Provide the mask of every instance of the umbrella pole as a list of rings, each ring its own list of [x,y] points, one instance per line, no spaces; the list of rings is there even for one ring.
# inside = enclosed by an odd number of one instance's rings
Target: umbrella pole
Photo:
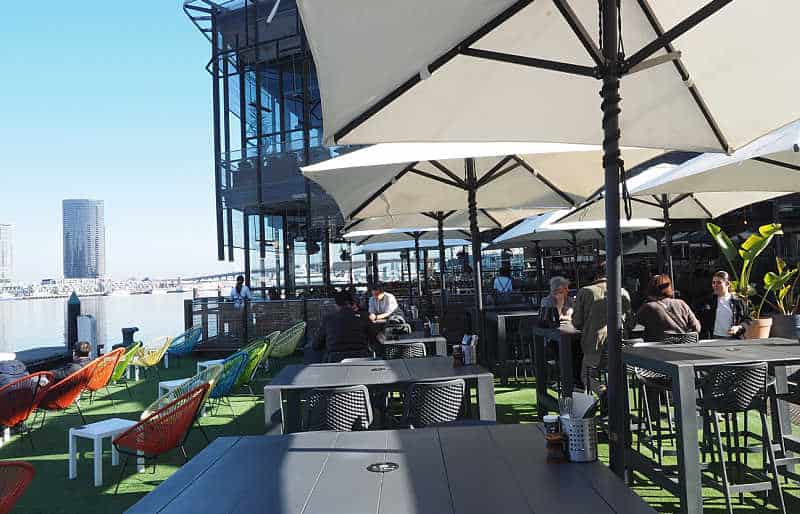
[[[667,195],[663,193],[661,201],[663,212],[663,217],[665,233],[665,261],[668,273],[674,284],[675,280],[673,265],[672,250],[672,244],[671,221],[669,215],[669,204]]]
[[[415,267],[417,283],[418,291],[418,298],[422,299],[421,298],[423,293],[423,287],[421,274],[420,269],[420,265],[421,257],[419,241],[420,235],[419,233],[416,233],[414,238],[415,250]]]
[[[621,344],[622,335],[621,300],[620,209],[619,185],[621,165],[619,120],[620,108],[620,66],[617,0],[602,0],[601,15],[603,34],[602,49],[606,64],[603,73],[603,85],[601,90],[603,119],[603,163],[605,179],[605,198],[607,274],[608,379],[610,462],[610,469],[623,479],[625,475],[625,449],[627,441],[626,418],[627,401],[623,375]]]
[[[543,286],[542,281],[543,277],[542,268],[542,257],[541,248],[539,242],[535,242],[536,270],[537,281],[536,296],[536,300],[537,306],[541,304],[541,291]]]
[[[446,261],[444,237],[444,217],[442,212],[438,212],[437,217],[438,247],[439,257],[440,285],[441,292],[440,295],[441,306],[440,311],[441,318],[443,321],[447,303],[446,280]]]
[[[465,163],[466,171],[466,180],[468,187],[468,201],[469,219],[471,240],[473,259],[473,268],[474,290],[476,305],[476,323],[473,328],[476,334],[479,335],[479,345],[481,349],[478,354],[482,356],[483,363],[486,363],[486,345],[482,338],[483,318],[482,275],[481,246],[480,234],[477,217],[477,176],[475,168],[475,160],[472,158],[468,158]]]
[[[574,252],[574,264],[575,286],[576,288],[580,288],[579,266],[578,259],[578,250],[577,233],[573,231],[571,235],[572,235],[572,244]]]

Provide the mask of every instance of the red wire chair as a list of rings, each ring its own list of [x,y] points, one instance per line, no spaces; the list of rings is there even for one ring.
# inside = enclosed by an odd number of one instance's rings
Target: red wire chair
[[[80,395],[86,388],[92,376],[97,360],[97,358],[84,367],[52,385],[44,392],[37,408],[43,410],[44,415],[40,426],[44,426],[47,411],[56,410],[64,410],[75,404],[82,421],[85,425],[86,421],[77,401]]]
[[[9,514],[34,477],[35,471],[32,465],[26,462],[16,461],[5,461],[0,463],[0,514]]]
[[[116,437],[112,441],[117,450],[125,455],[115,490],[116,495],[128,460],[131,456],[151,460],[177,447],[179,447],[184,458],[188,462],[188,456],[183,445],[196,418],[205,400],[210,384],[206,383],[191,390],[152,414]]]
[[[93,399],[93,393],[107,386],[112,375],[119,360],[125,352],[125,348],[119,348],[100,356],[93,361],[94,365],[94,370],[90,377],[85,389],[90,392],[90,403]]]
[[[49,372],[38,372],[20,378],[0,388],[0,425],[11,428],[18,427],[24,432],[28,434],[32,449],[33,441],[30,428],[24,424],[30,415],[36,408],[43,394],[47,390],[47,385],[53,382],[53,374]]]

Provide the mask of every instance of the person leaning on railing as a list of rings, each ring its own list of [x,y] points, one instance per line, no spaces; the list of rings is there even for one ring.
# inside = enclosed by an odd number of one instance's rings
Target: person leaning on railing
[[[674,294],[671,278],[666,273],[651,277],[648,287],[648,297],[646,301],[639,309],[636,316],[638,323],[644,326],[644,341],[658,342],[664,340],[664,333],[676,333],[699,332],[701,328],[700,322],[687,304],[682,300],[673,298]]]

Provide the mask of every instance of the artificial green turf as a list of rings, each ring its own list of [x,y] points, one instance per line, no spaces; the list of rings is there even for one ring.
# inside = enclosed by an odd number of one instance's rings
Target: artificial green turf
[[[134,473],[130,464],[116,497],[113,492],[120,467],[111,467],[110,448],[107,442],[104,448],[104,486],[94,488],[91,441],[79,439],[79,449],[84,451],[78,462],[78,479],[68,480],[67,428],[82,424],[76,411],[72,410],[65,413],[49,413],[44,427],[33,432],[36,449],[32,452],[28,440],[15,437],[0,450],[0,459],[29,461],[36,467],[36,477],[16,507],[18,512],[41,513],[107,513],[122,512],[172,474],[184,461],[177,450],[160,459],[154,473],[151,465],[145,473]],[[85,399],[81,404],[89,422],[115,417],[137,419],[141,412],[156,396],[158,379],[154,376],[131,384],[132,400],[123,388],[115,390],[110,397],[117,401],[113,407],[102,391],[91,406]],[[263,401],[257,397],[237,396],[231,400],[238,417],[238,425],[232,422],[225,407],[218,416],[204,416],[201,421],[210,437],[263,433]],[[534,382],[512,382],[510,386],[497,386],[496,395],[498,423],[524,423],[537,421]],[[678,510],[678,499],[659,488],[640,481],[633,489],[659,512],[672,513]],[[194,359],[172,360],[170,370],[160,370],[162,380],[191,376],[195,370]],[[734,501],[734,512],[774,512],[775,505],[764,507],[762,500],[746,494],[744,504]],[[785,487],[788,513],[800,514],[800,487],[794,483]],[[703,491],[708,499],[704,505],[709,512],[724,512],[725,506],[721,493],[711,488]],[[190,435],[186,446],[191,456],[201,451],[207,443],[196,429]],[[600,457],[607,461],[608,445],[600,444]],[[761,459],[759,454],[750,456],[753,463]],[[674,457],[665,460],[674,464]]]

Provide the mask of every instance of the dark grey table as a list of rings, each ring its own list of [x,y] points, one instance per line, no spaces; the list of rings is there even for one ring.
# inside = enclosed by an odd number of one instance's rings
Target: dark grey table
[[[682,512],[694,514],[703,512],[700,460],[696,407],[695,375],[697,370],[719,365],[767,362],[776,378],[776,392],[787,392],[787,367],[800,364],[800,344],[796,341],[778,338],[756,340],[741,340],[707,341],[698,344],[684,345],[663,345],[623,349],[623,362],[627,365],[659,371],[672,378],[672,391],[677,431],[677,449],[679,480],[675,481],[665,476],[647,459],[629,448],[627,454],[629,467],[641,472],[680,498]],[[787,405],[781,401],[775,405],[775,415],[784,417],[784,427],[791,431]],[[788,449],[800,451],[800,438],[783,433]]]
[[[580,336],[581,332],[568,322],[557,328],[543,328],[537,327],[533,328],[534,340],[534,372],[536,377],[537,397],[537,411],[540,418],[550,411],[559,412],[558,399],[549,393],[547,387],[547,374],[546,343],[550,341],[558,345],[560,383],[562,394],[569,394],[573,391],[575,371],[573,360],[573,346],[580,343]],[[581,365],[580,361],[577,365]]]
[[[584,464],[546,464],[543,433],[538,425],[497,425],[491,426],[361,432],[313,432],[280,436],[220,437],[127,511],[131,514],[171,513],[334,514],[587,514],[655,514],[653,510],[600,462]],[[366,466],[386,460],[400,465],[396,471],[381,474],[368,471]]]
[[[479,366],[453,367],[453,358],[436,356],[423,358],[367,361],[363,362],[301,365],[290,365],[283,368],[264,389],[265,421],[269,434],[296,432],[300,427],[300,401],[304,392],[316,387],[337,387],[355,385],[365,385],[371,389],[390,391],[403,391],[411,382],[464,378],[467,384],[467,398],[471,398],[471,389],[477,388],[478,414],[480,420],[496,421],[494,390],[494,377],[489,371]]]
[[[492,331],[495,338],[493,342],[494,351],[491,354],[499,364],[499,372],[501,383],[506,384],[510,373],[508,364],[509,354],[509,348],[507,338],[507,321],[510,319],[521,320],[527,318],[538,318],[539,310],[498,310],[496,311],[486,311],[484,315],[487,325],[494,325],[496,329]]]

